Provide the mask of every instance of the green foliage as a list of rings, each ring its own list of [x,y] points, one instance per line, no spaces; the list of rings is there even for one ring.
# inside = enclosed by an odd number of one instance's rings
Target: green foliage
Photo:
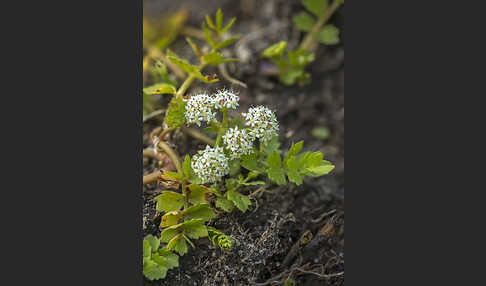
[[[143,273],[145,277],[150,280],[164,279],[168,270],[179,266],[178,260],[178,256],[170,251],[166,249],[160,247],[160,240],[152,235],[149,235],[144,238],[143,243]]]
[[[305,71],[307,65],[314,61],[314,53],[310,51],[308,43],[304,40],[301,46],[294,51],[290,50],[286,53],[287,43],[283,41],[269,47],[263,51],[262,56],[271,60],[277,67],[279,71],[278,75],[280,82],[286,85],[293,85],[297,83],[301,86],[309,83],[311,79],[311,75]],[[321,43],[328,45],[335,45],[339,43],[339,29],[331,24],[324,25],[325,23],[339,5],[345,2],[341,0],[334,0],[332,7],[329,6],[328,0],[302,0],[302,4],[310,13],[303,11],[295,15],[292,20],[296,27],[300,30],[309,33],[308,37],[310,37]]]
[[[217,246],[223,250],[227,250],[231,249],[233,245],[233,241],[231,238],[220,231],[213,227],[209,227],[207,228],[208,232],[208,237],[212,243],[216,246]]]
[[[184,124],[185,120],[185,115],[184,117],[186,103],[179,97],[173,97],[169,105],[166,118],[165,119],[165,123],[170,127],[180,127]]]

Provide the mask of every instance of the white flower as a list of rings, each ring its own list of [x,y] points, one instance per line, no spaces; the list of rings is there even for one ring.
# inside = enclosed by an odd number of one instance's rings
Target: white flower
[[[279,127],[278,122],[274,113],[269,109],[263,106],[251,107],[248,112],[241,115],[246,119],[247,126],[253,127],[249,129],[249,135],[255,138],[259,138],[263,143],[269,142],[273,137],[278,135]]]
[[[237,96],[234,92],[224,89],[223,90],[219,90],[214,96],[214,104],[215,108],[220,109],[224,107],[228,109],[236,109],[239,105],[239,96]]]
[[[201,126],[201,122],[209,122],[216,121],[216,112],[213,111],[214,105],[214,98],[206,94],[198,94],[190,97],[189,99],[185,100],[187,102],[186,106],[185,115],[188,125],[192,123],[198,125],[196,126]]]
[[[253,145],[254,137],[250,136],[245,129],[240,129],[236,126],[235,128],[229,128],[225,134],[222,138],[226,148],[231,151],[230,155],[231,159],[239,158],[243,155],[252,153],[253,149]]]
[[[201,150],[195,155],[193,157],[191,161],[191,165],[196,175],[201,179],[203,184],[206,183],[214,183],[220,180],[224,176],[229,173],[229,167],[228,163],[229,159],[225,155],[222,147],[217,147],[213,148],[207,145],[205,150]]]

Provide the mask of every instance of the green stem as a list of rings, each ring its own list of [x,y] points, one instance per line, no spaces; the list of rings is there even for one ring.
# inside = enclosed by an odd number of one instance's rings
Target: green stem
[[[322,18],[319,19],[313,27],[312,29],[305,37],[298,49],[307,50],[305,51],[312,52],[310,49],[315,40],[317,34],[320,30],[323,25],[327,22],[334,13],[343,3],[343,1],[338,0],[334,0],[333,4],[328,8]]]
[[[218,135],[216,141],[216,146],[221,146],[221,143],[222,137],[225,133],[228,127],[228,124],[227,109],[225,108],[222,109],[223,117],[222,121],[218,130]]]

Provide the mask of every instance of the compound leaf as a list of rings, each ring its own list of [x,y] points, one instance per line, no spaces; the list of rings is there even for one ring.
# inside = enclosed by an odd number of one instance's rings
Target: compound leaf
[[[184,196],[181,194],[175,192],[169,191],[163,191],[162,193],[153,199],[157,202],[156,206],[156,210],[160,212],[169,212],[173,211],[180,210],[184,203]]]
[[[228,199],[232,201],[237,208],[244,212],[247,210],[249,205],[251,205],[251,201],[250,200],[247,196],[240,194],[240,193],[233,190],[229,190],[226,194]]]
[[[209,205],[205,203],[201,204],[200,204],[192,206],[188,208],[184,211],[184,215],[186,218],[193,219],[199,219],[204,222],[204,221],[208,221],[216,217],[216,215]]]

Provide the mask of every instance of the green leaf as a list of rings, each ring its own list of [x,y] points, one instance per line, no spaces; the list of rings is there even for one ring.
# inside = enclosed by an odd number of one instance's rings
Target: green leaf
[[[207,228],[206,227],[201,220],[192,220],[190,221],[186,221],[184,224],[184,234],[193,239],[199,239],[199,238],[208,236]]]
[[[286,183],[286,179],[284,173],[282,169],[282,164],[280,156],[280,154],[276,152],[273,152],[267,159],[268,167],[269,165],[268,171],[268,175],[269,179],[276,183],[280,185],[284,185]]]
[[[168,58],[172,63],[176,65],[188,74],[193,74],[198,72],[199,70],[200,69],[196,66],[192,65],[185,60],[180,58],[174,53],[169,49],[167,49],[167,56]]]
[[[279,79],[283,84],[288,85],[294,85],[299,78],[304,75],[304,70],[300,69],[302,68],[299,68],[295,69],[290,69],[279,75]]]
[[[199,219],[203,222],[208,221],[216,217],[216,215],[209,205],[205,203],[201,204],[200,204],[192,206],[188,208],[184,211],[184,215],[186,218],[193,219]]]
[[[179,229],[182,225],[183,224],[179,224],[177,225],[171,226],[167,228],[162,231],[160,241],[166,243],[167,243],[170,241],[181,232]]]
[[[258,164],[258,160],[256,152],[254,152],[252,153],[247,155],[243,155],[241,158],[241,166],[242,166],[246,169],[252,171],[257,171],[261,173],[265,172],[265,169]]]
[[[151,257],[152,247],[151,249],[150,242],[148,240],[144,239],[143,242],[143,257]]]
[[[317,127],[313,129],[312,130],[311,132],[313,136],[319,139],[324,140],[328,139],[330,135],[330,132],[329,128],[325,127]]]
[[[197,56],[201,56],[201,53],[199,49],[194,41],[192,41],[192,39],[188,37],[186,37],[186,40],[193,50],[194,52]]]
[[[242,211],[242,212],[246,212],[246,211],[251,203],[250,199],[246,196],[239,193],[233,190],[231,190],[226,193],[228,199],[232,201],[236,207]]]
[[[287,173],[289,180],[289,181],[293,182],[297,185],[301,185],[303,183],[303,179],[299,172],[297,162],[297,160],[295,156],[291,156],[287,161]]]
[[[181,211],[173,211],[167,213],[162,216],[160,226],[163,227],[170,227],[170,226],[178,224],[180,220],[181,220],[183,215]]]
[[[180,234],[171,239],[166,247],[170,250],[174,249],[180,256],[182,256],[188,252],[186,241],[184,238],[182,233],[180,233]]]
[[[159,248],[160,244],[160,240],[154,236],[152,235],[147,235],[144,239],[145,242],[146,240],[149,244],[152,252],[156,252]]]
[[[211,191],[207,188],[203,186],[196,184],[192,184],[187,187],[189,188],[188,197],[190,203],[195,205],[200,204],[207,203],[206,194]]]
[[[238,59],[225,59],[220,53],[216,52],[212,52],[201,57],[203,63],[210,65],[216,66],[220,64],[237,60]]]
[[[303,5],[305,6],[307,10],[308,10],[318,17],[323,17],[326,10],[328,6],[328,0],[302,0]]]
[[[176,92],[176,90],[174,86],[170,84],[164,83],[158,83],[151,86],[147,87],[143,89],[144,93],[149,94],[147,95],[162,94],[175,94]]]
[[[237,188],[240,182],[239,180],[232,178],[230,178],[226,180],[225,183],[226,188],[228,191]]]
[[[328,45],[335,45],[339,43],[339,29],[333,25],[329,24],[325,25],[319,33],[317,39],[322,43]]]
[[[229,213],[230,212],[232,212],[235,206],[233,202],[223,197],[218,197],[215,204],[217,208],[219,208]]]
[[[217,51],[230,45],[240,38],[240,36],[238,35],[233,37],[232,37],[220,42],[214,46],[214,50],[216,50]]]
[[[267,48],[262,54],[263,57],[270,58],[278,58],[282,57],[283,53],[284,53],[287,46],[287,42],[286,41],[282,41],[280,42],[275,44]]]
[[[220,7],[217,11],[216,16],[216,28],[218,32],[220,32],[222,28],[223,18],[223,13]]]
[[[166,123],[168,127],[180,127],[184,124],[185,120],[185,115],[184,117],[185,109],[185,105],[186,103],[181,99],[183,98],[173,97],[169,105],[166,118],[165,119],[165,123]]]
[[[184,180],[184,177],[182,176],[178,173],[169,171],[165,171],[161,176],[163,179],[172,181],[181,182]]]
[[[264,144],[264,153],[267,155],[269,155],[275,152],[279,153],[279,154],[281,153],[280,146],[279,138],[278,136],[274,136],[265,146]]]
[[[186,179],[189,179],[191,176],[192,167],[191,166],[191,159],[189,155],[186,155],[183,162],[182,166],[184,175]]]
[[[303,147],[304,141],[299,141],[299,142],[295,144],[293,143],[287,154],[285,159],[284,160],[284,165],[288,160],[288,159],[296,155],[301,151]]]
[[[181,194],[175,192],[169,191],[163,191],[162,193],[153,199],[157,202],[156,206],[156,210],[160,212],[164,211],[165,212],[169,212],[179,210],[181,209],[184,203],[184,196]]]
[[[290,51],[288,54],[288,61],[291,67],[296,68],[303,68],[315,60],[315,57],[313,53],[300,49],[296,51]]]
[[[202,30],[203,30],[206,41],[210,44],[211,47],[214,47],[214,42],[212,37],[212,33],[211,32],[205,24],[204,22],[202,25]]]
[[[334,166],[329,164],[330,165],[323,165],[312,167],[307,168],[305,169],[309,172],[308,175],[315,177],[317,177],[328,174],[330,172],[334,169]]]
[[[225,34],[232,26],[236,20],[236,18],[232,18],[225,27],[221,30],[221,34]]]
[[[165,278],[168,268],[164,267],[149,259],[144,259],[143,272],[144,275],[150,280],[156,280]]]
[[[170,251],[163,248],[160,248],[159,251],[159,257],[161,257],[163,259],[163,263],[161,263],[162,261],[157,261],[154,259],[156,262],[169,269],[171,269],[179,266],[178,257],[179,259],[178,255],[175,254]]]
[[[300,30],[308,32],[311,31],[316,22],[316,20],[309,13],[305,12],[301,12],[293,17],[293,21],[294,23]]]
[[[209,15],[206,15],[206,22],[209,27],[214,30],[216,30],[216,28]]]

